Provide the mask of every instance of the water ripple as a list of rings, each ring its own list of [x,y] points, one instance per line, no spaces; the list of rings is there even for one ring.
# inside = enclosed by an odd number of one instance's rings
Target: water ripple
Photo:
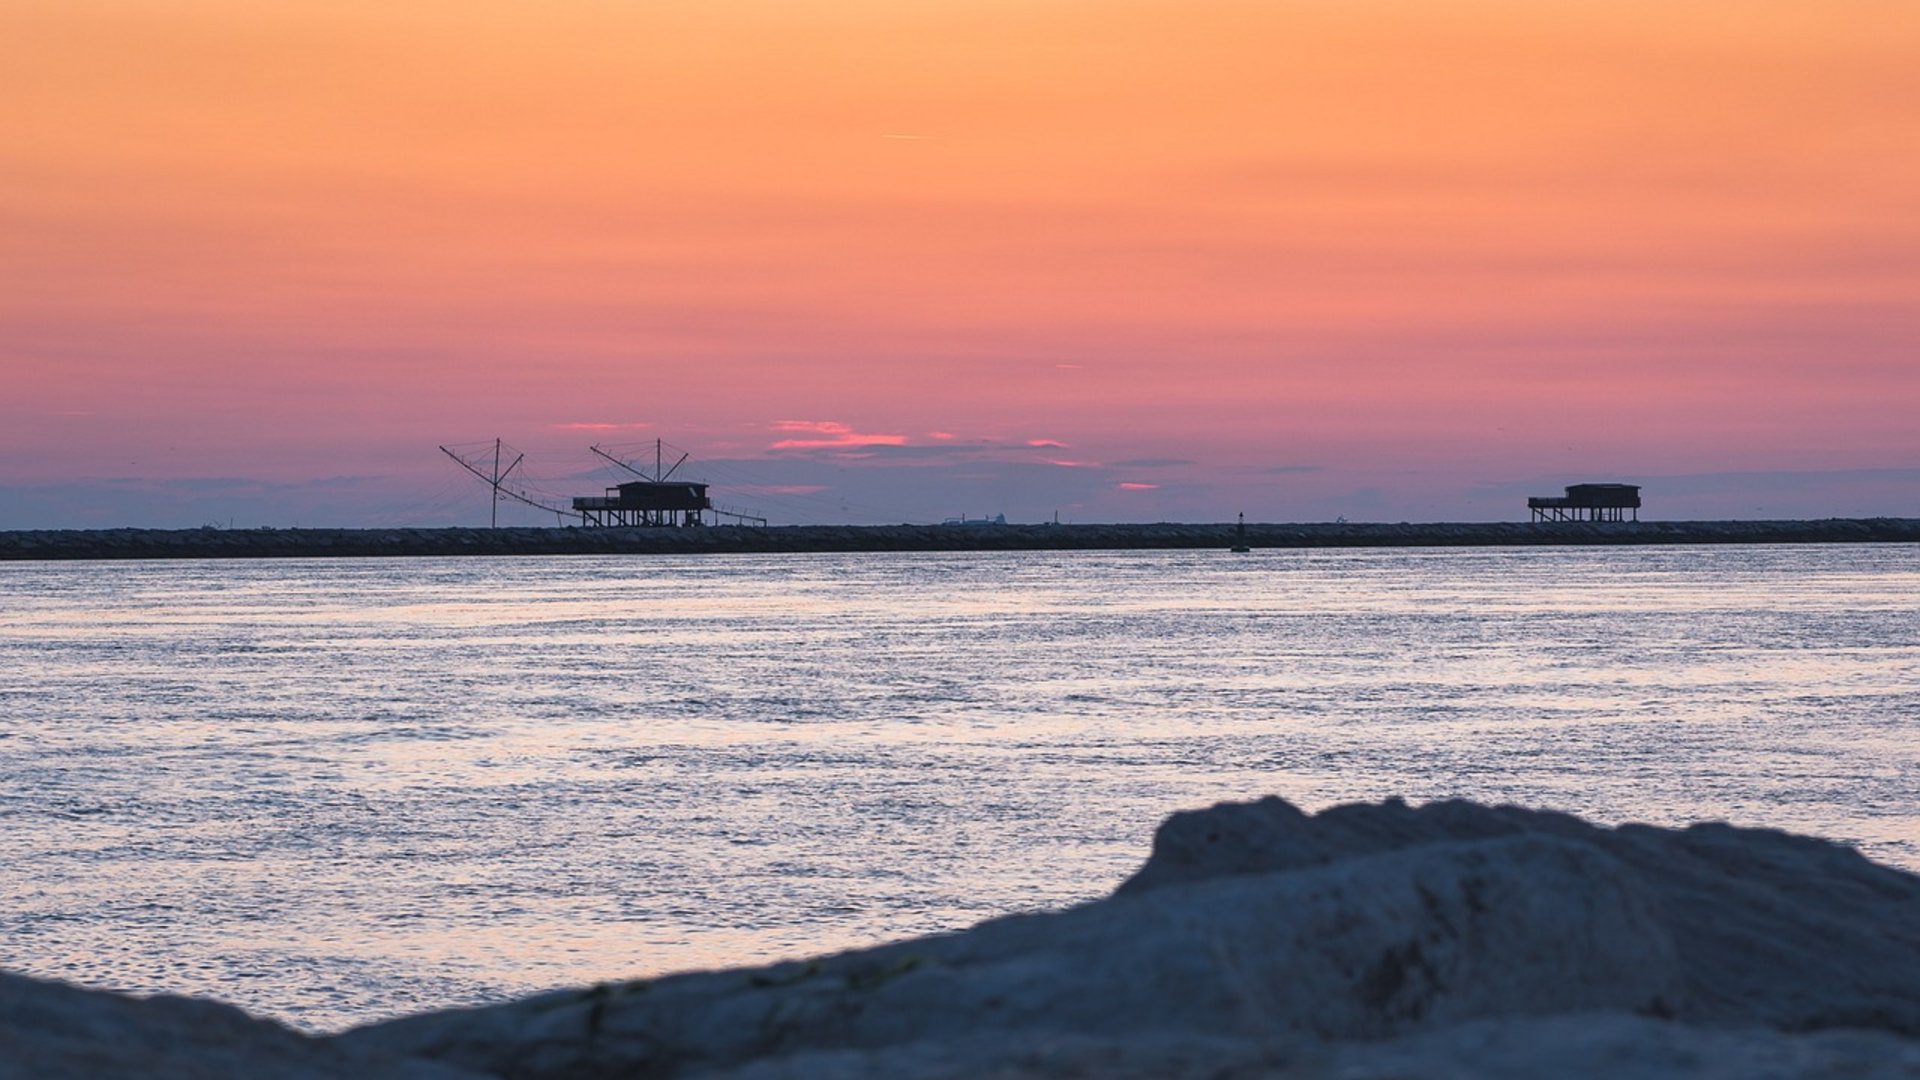
[[[0,967],[130,990],[209,994],[315,1029],[597,980],[814,953],[1104,894],[1137,864],[1160,817],[1177,808],[1277,792],[1312,808],[1350,799],[1463,797],[1566,809],[1601,821],[1726,819],[1835,836],[1893,863],[1920,868],[1920,548],[1905,546],[1731,548],[939,554],[0,565]]]

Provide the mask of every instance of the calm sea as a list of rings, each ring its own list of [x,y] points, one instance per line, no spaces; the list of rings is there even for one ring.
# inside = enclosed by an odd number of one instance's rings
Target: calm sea
[[[929,554],[245,562],[0,564],[0,968],[123,989],[211,995],[316,1030],[562,985],[817,953],[1101,896],[1139,864],[1157,820],[1174,809],[1277,793],[1313,809],[1348,800],[1468,798],[1566,809],[1604,822],[1721,819],[1835,836],[1891,863],[1920,869],[1920,549],[1910,545],[1726,548]]]

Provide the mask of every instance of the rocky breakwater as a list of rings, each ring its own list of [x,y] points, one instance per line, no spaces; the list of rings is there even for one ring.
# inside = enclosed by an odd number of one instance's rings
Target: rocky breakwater
[[[813,526],[661,528],[596,528],[184,529],[28,530],[0,531],[0,560],[242,558],[760,553],[1180,549],[1227,548],[1241,539],[1233,524],[1162,524]],[[1696,521],[1605,523],[1395,523],[1248,524],[1244,540],[1257,548],[1382,547],[1920,542],[1920,519],[1877,518],[1806,521]]]
[[[102,1061],[140,1076],[247,1075],[192,1068],[216,1041],[222,1066],[262,1053],[255,1075],[464,1076],[527,1080],[621,1078],[1298,1077],[1920,1077],[1920,880],[1824,841],[1726,826],[1599,828],[1564,815],[1460,803],[1352,805],[1309,816],[1274,799],[1177,815],[1160,828],[1150,860],[1110,898],[1065,911],[995,919],[968,931],[769,967],[606,984],[493,1006],[409,1017],[314,1040],[211,1006],[135,1001],[11,979],[0,985],[0,1076],[103,1075]],[[119,1046],[140,1047],[140,1057],[107,1061]],[[8,1060],[34,1062],[35,1072],[9,1072]],[[172,1043],[139,1033],[177,1030]],[[80,1057],[84,1028],[95,1056]]]

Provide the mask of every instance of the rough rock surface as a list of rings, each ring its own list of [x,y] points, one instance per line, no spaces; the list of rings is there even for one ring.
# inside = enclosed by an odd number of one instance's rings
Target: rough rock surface
[[[1832,1032],[1792,1035],[1765,1029],[1706,1029],[1613,1013],[1472,1022],[1393,1040],[1300,1045],[1244,1040],[1142,1036],[1108,1039],[1033,1035],[994,1044],[952,1042],[885,1048],[877,1051],[812,1053],[768,1060],[725,1071],[701,1074],[701,1080],[1051,1080],[1066,1077],[1112,1080],[1660,1080],[1913,1080],[1920,1075],[1920,1043],[1880,1033]]]
[[[996,1040],[1032,1030],[1100,1037],[1164,1035],[1317,1040],[1375,1038],[1480,1017],[1605,1008],[1664,1014],[1679,983],[1673,948],[1636,883],[1609,857],[1591,847],[1540,836],[1465,845],[1440,845],[1383,859],[1359,859],[1298,873],[1234,876],[1049,914],[999,919],[958,934],[758,970],[688,976],[538,997],[513,1005],[407,1019],[352,1033],[345,1040],[360,1049],[417,1054],[518,1078],[567,1077],[602,1070],[615,1075],[669,1075],[812,1050],[873,1048],[949,1039]]]
[[[1858,1026],[1920,1037],[1920,878],[1873,863],[1849,848],[1785,833],[1706,823],[1676,830],[1631,825],[1605,830],[1568,815],[1453,801],[1412,808],[1401,802],[1336,807],[1313,817],[1272,798],[1173,815],[1159,830],[1147,865],[1117,891],[1119,897],[1140,896],[1161,888],[1246,875],[1286,874],[1360,858],[1416,851],[1432,844],[1547,836],[1588,846],[1616,858],[1652,894],[1678,953],[1683,986],[1673,1005],[1678,1019],[1715,1024],[1760,1024],[1789,1031]]]
[[[180,997],[133,998],[0,972],[0,1080],[96,1080],[137,1076],[154,1080],[208,1080],[249,1077],[291,1080],[473,1080],[473,1075],[445,1064],[396,1056],[367,1057],[335,1042],[309,1038],[226,1005]]]
[[[493,1077],[511,1080],[708,1077],[735,1080],[914,1080],[1173,1077],[1377,1080],[1408,1078],[1920,1078],[1920,880],[1823,841],[1727,826],[1598,828],[1564,815],[1459,803],[1343,806],[1312,817],[1274,799],[1173,816],[1159,831],[1150,861],[1112,897],[1063,912],[1002,918],[967,931],[802,962],[558,992],[492,1007],[410,1017],[315,1041],[206,1002],[133,1000],[11,977],[0,978],[0,1076],[214,1076]]]
[[[1692,1041],[1739,1040],[1729,1029],[1770,1028],[1769,1041],[1820,1028],[1866,1028],[1908,1037],[1920,1031],[1920,880],[1823,841],[1721,826],[1601,829],[1564,815],[1456,803],[1341,807],[1313,817],[1273,799],[1174,816],[1159,832],[1151,859],[1113,898],[1062,913],[995,920],[965,933],[751,971],[695,975],[554,994],[507,1006],[409,1019],[349,1033],[345,1042],[370,1051],[419,1054],[510,1077],[677,1076],[738,1069],[742,1075],[941,1075],[941,1061],[1012,1076],[1114,1073],[1123,1059],[1169,1075],[1182,1060],[1263,1075],[1320,1061],[1336,1072],[1411,1036],[1406,1053],[1451,1053],[1468,1070],[1472,1049],[1448,1041],[1474,1020],[1521,1026],[1477,1038],[1524,1073],[1529,1052],[1543,1069],[1572,1065],[1558,1036],[1530,1049],[1522,1017],[1607,1013],[1621,1054],[1649,1031],[1666,1035],[1664,1066],[1683,1076]],[[1849,1060],[1835,1042],[1806,1042],[1806,1076]],[[1349,1063],[1303,1050],[1331,1043],[1370,1047]],[[1069,1048],[1023,1064],[1015,1049]],[[1907,1057],[1911,1043],[1880,1039]]]

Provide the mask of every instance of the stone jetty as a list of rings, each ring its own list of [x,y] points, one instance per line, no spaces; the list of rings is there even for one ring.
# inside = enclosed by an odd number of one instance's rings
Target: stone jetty
[[[198,529],[176,530],[135,529],[0,531],[0,560],[562,555],[1037,550],[1224,549],[1237,543],[1235,524],[1164,524],[815,526],[656,528],[580,528]],[[1691,521],[1657,522],[1247,524],[1244,541],[1254,548],[1383,547],[1920,542],[1920,518],[1875,518],[1798,521]]]
[[[1271,799],[1176,815],[1161,826],[1146,864],[1111,897],[1064,911],[999,918],[962,932],[766,967],[601,984],[490,1006],[402,1018],[327,1037],[304,1037],[222,1006],[176,999],[140,1000],[0,976],[0,1078],[259,1076],[551,1080],[599,1077],[751,1080],[1118,1077],[1300,1078],[1865,1078],[1920,1077],[1920,879],[1821,840],[1723,825],[1600,828],[1566,815],[1466,803],[1349,805],[1311,816]]]

